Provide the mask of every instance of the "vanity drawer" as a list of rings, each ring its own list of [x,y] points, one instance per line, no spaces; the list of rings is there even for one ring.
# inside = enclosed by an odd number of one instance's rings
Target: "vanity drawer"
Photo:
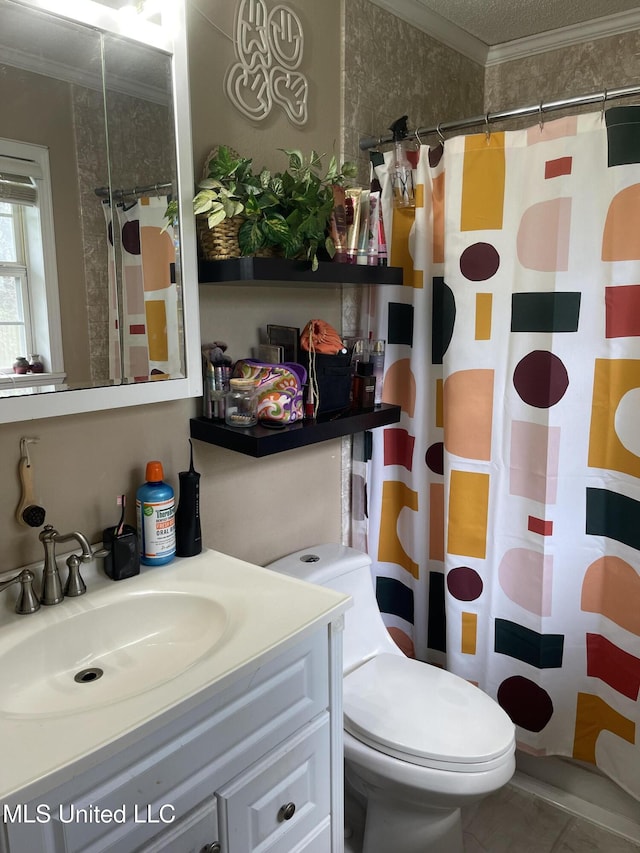
[[[219,807],[219,823],[222,835],[227,838],[228,845],[226,853],[247,853],[258,850],[273,853],[289,853],[300,845],[300,849],[307,849],[307,844],[301,844],[330,814],[330,745],[329,716],[326,712],[217,792]]]
[[[166,828],[155,838],[150,842],[137,849],[135,853],[183,853],[200,853],[218,841],[219,837],[217,822],[217,814],[215,798],[211,797],[175,823]]]

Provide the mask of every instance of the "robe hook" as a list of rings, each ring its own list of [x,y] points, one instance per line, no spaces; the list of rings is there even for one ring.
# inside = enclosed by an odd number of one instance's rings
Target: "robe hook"
[[[440,143],[444,148],[445,142],[445,138],[441,130],[441,123],[439,122],[436,127],[436,132],[439,138]]]

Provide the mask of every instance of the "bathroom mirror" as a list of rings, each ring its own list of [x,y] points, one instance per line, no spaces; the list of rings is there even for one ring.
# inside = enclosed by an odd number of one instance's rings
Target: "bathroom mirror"
[[[65,5],[53,0],[0,0],[0,213],[0,354],[0,423],[194,396],[201,393],[195,240],[191,203],[193,182],[186,56],[186,28],[184,0],[126,5],[118,0],[80,0]],[[15,356],[39,353],[45,373],[8,374]],[[168,199],[178,198],[181,227],[168,225],[164,214]],[[73,9],[73,17],[60,10]]]

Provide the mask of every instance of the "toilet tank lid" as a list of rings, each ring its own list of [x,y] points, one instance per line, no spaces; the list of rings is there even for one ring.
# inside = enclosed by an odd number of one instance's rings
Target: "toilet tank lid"
[[[327,543],[304,548],[266,565],[265,568],[317,584],[329,584],[334,577],[356,569],[371,565],[371,558],[366,554],[351,547],[333,543]]]

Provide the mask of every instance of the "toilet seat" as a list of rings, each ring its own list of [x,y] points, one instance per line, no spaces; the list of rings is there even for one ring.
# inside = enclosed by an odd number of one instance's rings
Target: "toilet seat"
[[[501,707],[486,694],[467,681],[444,670],[404,656],[384,653],[371,659],[344,677],[344,726],[355,738],[379,751],[411,763],[443,770],[466,773],[487,771],[499,766],[513,754],[515,743],[515,727]]]

